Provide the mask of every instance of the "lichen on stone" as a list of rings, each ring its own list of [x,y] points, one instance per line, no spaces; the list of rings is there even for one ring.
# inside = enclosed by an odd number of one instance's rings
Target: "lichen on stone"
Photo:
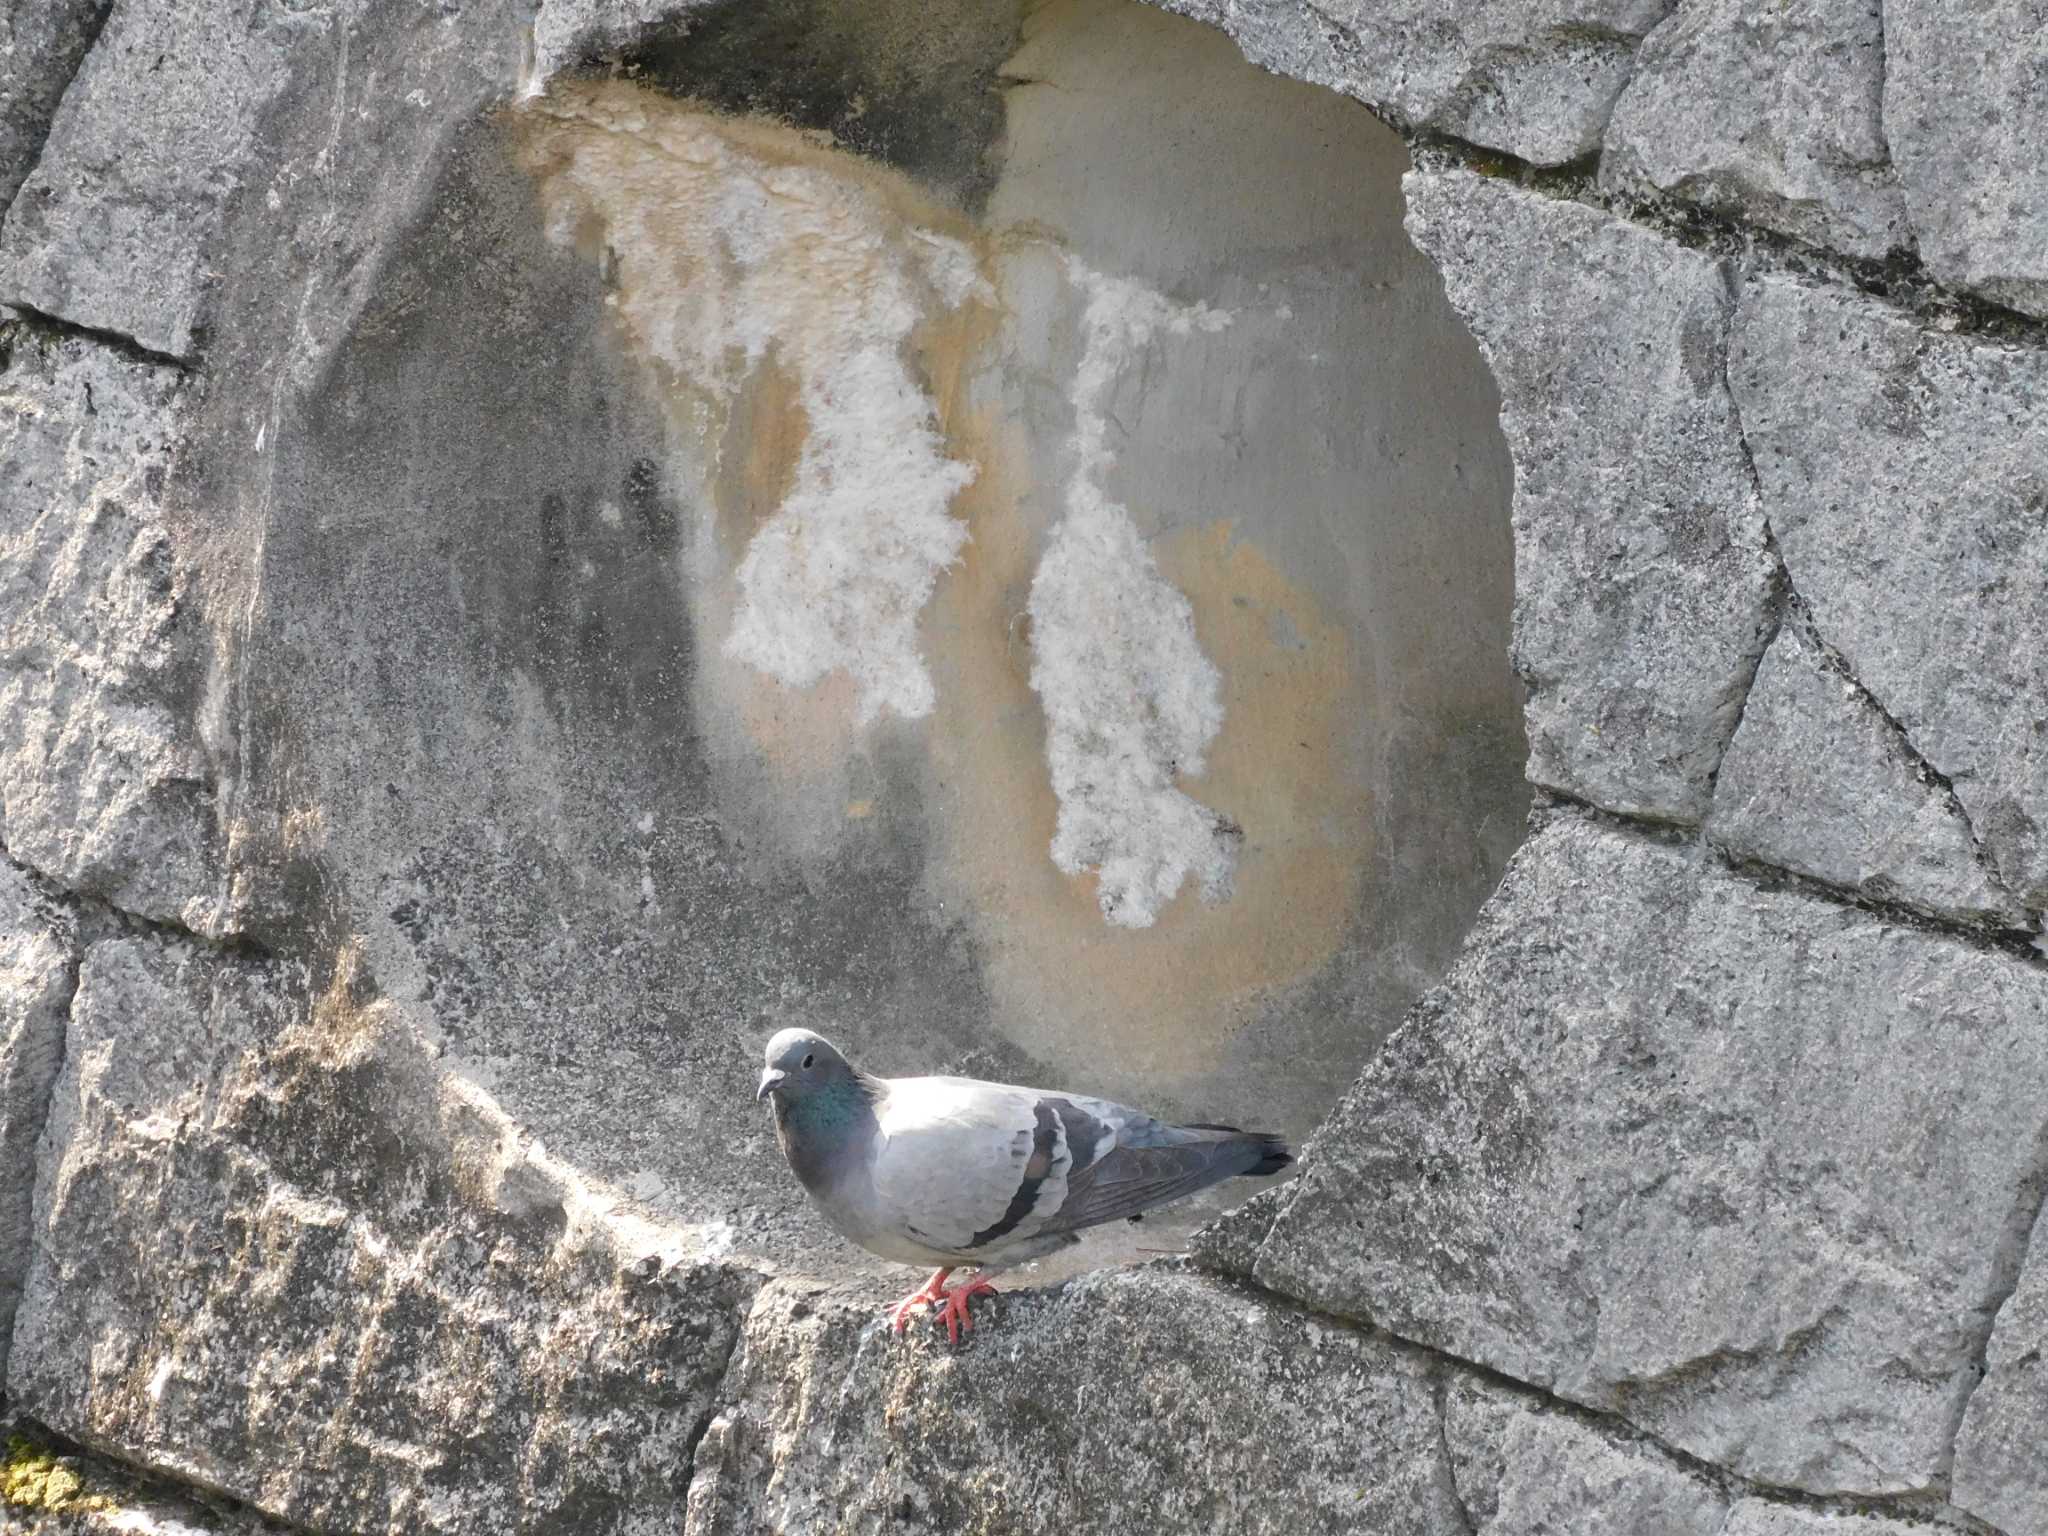
[[[115,1502],[103,1495],[88,1492],[85,1481],[74,1468],[52,1450],[19,1433],[8,1440],[5,1461],[0,1463],[0,1502],[15,1509],[44,1513],[86,1512],[113,1509]]]

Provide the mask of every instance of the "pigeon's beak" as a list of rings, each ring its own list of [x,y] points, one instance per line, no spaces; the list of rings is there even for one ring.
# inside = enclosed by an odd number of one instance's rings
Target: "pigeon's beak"
[[[783,1081],[786,1075],[781,1069],[769,1068],[764,1071],[761,1077],[757,1094],[757,1102],[766,1099]]]

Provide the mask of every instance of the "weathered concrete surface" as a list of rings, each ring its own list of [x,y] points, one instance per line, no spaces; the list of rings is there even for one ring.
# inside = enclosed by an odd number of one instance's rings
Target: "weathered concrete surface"
[[[132,362],[90,342],[50,338],[12,323],[0,328],[0,838],[13,858],[81,892],[100,896],[135,913],[212,933],[226,927],[213,764],[197,725],[212,646],[196,615],[192,573],[175,548],[162,506],[189,384],[175,369]]]
[[[874,1316],[815,1304],[800,1283],[773,1286],[758,1296],[723,1404],[703,1439],[689,1501],[689,1536],[790,1531],[1040,1532],[1144,1528],[1255,1533],[1384,1531],[1390,1536],[1449,1536],[1461,1530],[1440,1449],[1434,1380],[1419,1356],[1352,1329],[1323,1325],[1232,1285],[1157,1267],[1093,1274],[1051,1295],[1004,1298],[959,1355],[921,1338],[898,1344]]]
[[[301,846],[323,880],[313,900],[272,879],[237,919],[265,943],[297,944],[316,905],[337,934],[360,933],[379,983],[559,1156],[674,1221],[731,1219],[749,1253],[840,1268],[869,1262],[811,1216],[750,1093],[762,1034],[783,1021],[823,1027],[878,1072],[953,1070],[1119,1095],[1184,1118],[1246,1120],[1305,1135],[1363,1054],[1442,967],[1522,830],[1518,688],[1503,656],[1512,571],[1507,462],[1483,361],[1398,221],[1402,144],[1358,105],[1259,73],[1212,31],[1139,7],[1039,6],[1012,64],[1006,161],[977,222],[902,175],[775,124],[716,118],[632,88],[571,86],[442,138],[410,125],[379,152],[422,156],[424,193],[399,224],[362,140],[344,135],[329,182],[279,213],[244,199],[220,245],[256,300],[217,333],[184,502],[231,626],[221,668],[237,771],[234,881]],[[1027,608],[1048,531],[1091,495],[1122,506],[1222,682],[1198,797],[1243,832],[1231,896],[1208,904],[1190,882],[1144,929],[1109,930],[1097,873],[1054,865],[1056,802]],[[835,614],[895,613],[888,652],[931,686],[928,713],[861,712],[853,666],[796,687],[729,642],[816,638],[803,607],[741,582],[756,544],[892,556],[898,443],[975,472],[937,521],[969,532],[912,623],[917,584],[873,583]],[[387,211],[341,222],[361,261],[274,271],[279,225],[323,227],[326,201]],[[917,273],[934,250],[950,280],[891,284],[892,347],[844,350],[877,290],[847,272]],[[1110,460],[1090,478],[1071,473],[1085,382]],[[1152,309],[1228,311],[1227,327],[1134,336]],[[318,94],[276,133],[288,147],[328,122]],[[724,348],[691,306],[713,291],[728,301]],[[871,430],[863,384],[882,376],[892,430]],[[722,157],[726,176],[678,168],[677,146]],[[853,588],[865,557],[806,573]],[[1084,619],[1115,636],[1121,613],[1091,605]],[[1082,324],[1106,294],[1108,345]]]
[[[839,148],[903,172],[952,208],[979,215],[1012,152],[1003,142],[1015,71],[1007,67],[1027,20],[1043,22],[1043,8],[1016,0],[950,0],[761,0],[738,4],[641,0],[548,0],[535,20],[536,71],[544,75],[554,62],[574,64],[604,50],[604,38],[616,40],[611,55],[661,92],[713,108],[828,135]],[[1125,6],[1158,26],[1173,25],[1148,7]],[[580,48],[563,46],[579,30],[587,39]],[[636,12],[655,19],[636,27],[631,20]]]
[[[1942,0],[1884,0],[1885,54],[1884,132],[1895,158],[1922,259],[1936,277],[2033,315],[2048,315],[2048,162],[2040,150],[2048,135],[2048,7],[2039,0],[2009,0],[1997,5],[1957,6]]]
[[[1852,674],[1955,790],[2003,883],[2031,910],[2048,906],[2048,678],[2038,659],[2048,648],[2048,516],[2044,516],[2043,464],[2048,462],[2048,351],[1926,330],[1873,301],[1774,278],[1749,284],[1735,325],[1730,372],[1771,521],[1794,587]]]
[[[1574,161],[1596,148],[1641,39],[1670,12],[1669,0],[1543,0],[1540,4],[1406,0],[1394,5],[1348,0],[1306,8],[1264,0],[1249,4],[1209,0],[1165,0],[1166,6],[1228,30],[1251,60],[1273,71],[1341,91],[1382,109],[1415,131],[1448,134],[1546,166]]]
[[[2015,1290],[1998,1314],[1986,1354],[1986,1376],[1971,1397],[1956,1440],[1951,1497],[1956,1504],[2008,1533],[2048,1530],[2048,1459],[2043,1458],[2043,1427],[2048,1418],[2048,1240],[2048,1224],[2037,1223]]]
[[[41,0],[33,5],[12,5],[0,14],[0,219],[4,216],[16,192],[39,156],[54,112],[104,20],[112,0]]]
[[[2026,914],[1989,874],[1954,794],[1927,770],[1895,727],[1830,657],[1802,613],[1795,610],[1780,629],[1748,695],[1740,727],[1721,765],[1707,835],[1734,857],[1788,869],[1878,900],[1898,902],[1950,920],[2024,926]]]
[[[73,954],[68,935],[39,901],[28,881],[13,867],[0,862],[0,1387],[4,1387],[13,1318],[28,1265],[33,1233],[31,1216],[36,1147],[62,1058],[66,1016],[73,988]]]
[[[679,18],[694,7],[671,0],[539,0],[532,13],[531,57],[526,61],[525,80],[535,84],[576,68],[590,56],[617,55],[664,20]]]
[[[189,376],[106,359],[17,389],[24,517],[18,728],[0,801],[19,858],[133,912],[298,953],[360,933],[383,987],[528,1129],[668,1220],[730,1219],[752,1253],[863,1264],[808,1214],[748,1093],[760,1035],[788,1015],[838,1031],[881,1071],[955,1069],[1119,1093],[1185,1118],[1249,1118],[1300,1135],[1321,1117],[1353,1062],[1442,967],[1520,832],[1518,691],[1501,655],[1512,552],[1502,519],[1508,469],[1484,366],[1398,222],[1402,144],[1358,106],[1252,70],[1219,34],[1149,10],[1041,6],[1007,105],[1015,159],[988,195],[1000,232],[911,187],[920,220],[1011,278],[1012,314],[917,336],[918,379],[983,499],[952,510],[974,533],[923,617],[919,642],[945,673],[930,725],[852,726],[835,683],[731,689],[729,557],[780,504],[809,427],[773,348],[706,440],[624,343],[604,261],[550,240],[535,184],[513,159],[525,0],[435,10],[399,0],[285,11],[195,1],[116,14],[55,122],[36,203],[0,232],[0,295],[201,363]],[[1061,507],[1088,288],[1055,265],[1063,249],[1105,276],[1234,314],[1210,350],[1131,344],[1098,381],[1124,438],[1100,489],[1129,506],[1225,680],[1204,790],[1246,835],[1234,896],[1209,907],[1192,891],[1124,945],[1104,941],[1094,879],[1053,867],[1043,714],[1014,662],[1040,534]],[[143,417],[91,369],[163,383],[165,414],[121,461],[166,475],[120,503],[167,539],[118,556],[161,563],[166,593],[112,577],[116,601],[62,598],[74,634],[46,672],[43,566],[125,527],[111,511],[47,518],[42,488],[101,472],[63,452]],[[653,8],[570,4],[547,11],[549,49],[634,39]],[[1190,79],[1211,103],[1198,147],[1175,124]],[[835,172],[851,187],[885,174],[842,153]],[[1083,128],[1119,154],[1066,153]]]
[[[1517,551],[1513,662],[1528,685],[1529,778],[1621,813],[1686,824],[1705,814],[1712,778],[1771,627],[1774,569],[1722,367],[1731,298],[1717,262],[1596,211],[1463,171],[1409,176],[1410,233],[1444,270],[1448,293],[1471,325],[1502,389],[1502,419],[1517,466],[1513,518]]]
[[[1475,929],[1466,955],[1376,1059],[1306,1155],[1304,1176],[1261,1251],[1254,1273],[1276,1288],[1625,1417],[1676,1446],[1756,1479],[1820,1492],[1926,1488],[1944,1471],[1951,1428],[1976,1377],[1975,1359],[2043,1189],[2048,1095],[2048,973],[2022,960],[1725,874],[1702,853],[1564,818],[1531,839]]]
[[[1901,195],[1889,160],[1881,118],[1885,69],[1884,22],[1878,0],[1833,4],[1823,0],[1690,0],[1646,38],[1608,128],[1600,168],[1601,185],[1611,190],[1663,194],[1848,255],[1875,258],[1911,244]]]
[[[83,961],[36,1197],[37,1242],[17,1323],[7,1391],[18,1408],[78,1441],[236,1496],[298,1523],[333,1530],[640,1532],[673,1529],[681,1511],[680,1476],[727,1359],[752,1278],[613,1214],[516,1132],[484,1097],[449,1080],[390,1009],[354,997],[347,972],[312,1006],[289,971],[149,938],[98,942]]]

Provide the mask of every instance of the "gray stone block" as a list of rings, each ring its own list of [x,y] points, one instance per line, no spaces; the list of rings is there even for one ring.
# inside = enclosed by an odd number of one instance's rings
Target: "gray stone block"
[[[1254,1271],[1265,1284],[1629,1419],[1674,1446],[1753,1478],[1816,1492],[1880,1493],[1929,1487],[1940,1475],[2001,1281],[2001,1253],[2038,1198],[2037,1148],[2048,1120],[2048,973],[2025,962],[1805,895],[1760,888],[1683,849],[1565,818],[1525,845],[1450,977],[1413,1012],[1309,1149],[1299,1192],[1278,1218]]]
[[[2036,0],[1965,6],[1948,0],[1886,0],[1884,7],[1886,77],[1883,119],[1923,261],[1934,276],[2029,314],[2048,315],[2048,158],[2042,151],[2048,133],[2048,2]]]
[[[1166,0],[1167,8],[1219,25],[1233,36],[1250,60],[1278,73],[1332,87],[1388,112],[1415,130],[1451,135],[1543,165],[1565,164],[1594,151],[1644,35],[1668,14],[1668,0],[1545,0],[1541,3],[1456,4],[1453,0],[1404,0],[1391,4],[1342,0],[1308,9],[1280,0],[1228,3],[1217,0]]]
[[[39,159],[0,225],[0,304],[26,306],[78,326],[110,332],[171,358],[196,359],[232,303],[241,328],[278,309],[288,318],[261,366],[266,372],[289,354],[296,368],[328,338],[329,313],[359,303],[379,262],[373,253],[411,219],[412,179],[436,165],[435,144],[458,123],[513,92],[532,5],[483,0],[466,7],[389,10],[366,2],[242,6],[229,0],[155,0],[115,6],[53,118]]]
[[[2018,1533],[2048,1530],[2048,1457],[2043,1456],[2043,1425],[2048,1422],[2048,1361],[2044,1361],[2044,1346],[2048,1346],[2048,1226],[2038,1222],[2015,1288],[1999,1312],[1986,1353],[1987,1374],[1970,1400],[1957,1437],[1951,1496],[1954,1503],[2005,1531]]]
[[[14,4],[0,12],[0,216],[4,216],[15,193],[39,157],[53,114],[106,16],[111,0],[41,0],[34,4]]]
[[[1913,906],[1934,916],[1959,921],[2023,925],[2025,914],[1985,868],[1956,798],[1915,756],[1899,731],[1831,660],[1800,614],[1788,620],[1759,668],[1740,726],[1720,769],[1707,835],[1734,857],[1771,864],[1877,899]]]
[[[1926,1536],[1926,1532],[1943,1528],[1934,1522],[1892,1518],[1878,1513],[1814,1510],[1748,1498],[1736,1500],[1721,1536]],[[1961,1524],[1951,1518],[1947,1523],[1953,1529]]]
[[[1474,1536],[1538,1536],[1561,1532],[1592,1536],[1721,1536],[1729,1505],[1723,1493],[1648,1446],[1621,1442],[1574,1417],[1546,1410],[1466,1376],[1453,1375],[1444,1393],[1445,1440],[1460,1500]]]
[[[1617,812],[1688,824],[1705,814],[1711,781],[1769,632],[1775,571],[1722,369],[1731,301],[1724,273],[1713,260],[1594,210],[1465,172],[1409,175],[1410,233],[1442,267],[1449,295],[1471,325],[1502,389],[1502,422],[1517,465],[1513,513],[1517,576],[1513,655],[1528,688],[1529,778]]]
[[[287,74],[283,54],[326,14],[276,15],[251,38],[246,10],[212,0],[184,0],[170,5],[123,5],[114,9],[52,122],[41,157],[0,226],[0,302],[27,305],[74,324],[119,333],[152,350],[182,358],[193,354],[213,283],[206,270],[205,247],[256,151],[257,123],[265,106]]]
[[[29,1262],[36,1146],[62,1059],[66,1016],[73,988],[71,944],[41,909],[30,884],[12,867],[0,863],[0,1383],[4,1383],[14,1315]]]
[[[195,722],[206,685],[211,640],[197,619],[193,572],[176,547],[161,505],[188,386],[176,370],[127,361],[105,347],[16,329],[0,370],[0,759],[0,837],[15,860],[139,915],[214,933],[225,927],[214,769]]]
[[[654,1231],[622,1217],[529,1142],[477,1091],[444,1075],[391,1010],[356,998],[348,970],[310,1007],[290,971],[152,939],[114,939],[91,947],[81,969],[36,1202],[41,1227],[17,1323],[7,1391],[19,1408],[76,1441],[245,1500],[318,1530],[649,1532],[676,1528],[691,1443],[708,1416],[755,1279],[691,1248],[688,1234]]]
[[[771,1285],[757,1300],[725,1399],[700,1446],[689,1501],[688,1536],[730,1536],[758,1532],[1217,1530],[1243,1534],[1384,1532],[1388,1536],[1462,1536],[1440,1449],[1434,1379],[1419,1355],[1357,1330],[1316,1321],[1250,1293],[1185,1271],[1152,1267],[1092,1274],[1055,1293],[1015,1293],[990,1303],[969,1347],[955,1354],[922,1323],[909,1341],[894,1340],[876,1314],[820,1299],[817,1285]]]
[[[1647,38],[1608,129],[1599,178],[1606,189],[1666,195],[1821,246],[1869,259],[1912,244],[1880,121],[1885,58],[1883,20],[1877,0],[1832,5],[1819,0],[1689,0]]]
[[[2043,464],[2048,461],[2048,351],[1931,331],[1872,300],[1774,278],[1756,280],[1745,290],[1732,341],[1730,373],[1773,529],[1795,588],[1852,674],[1955,790],[2003,884],[2032,911],[2048,905],[2048,672],[2048,518],[2043,515]]]

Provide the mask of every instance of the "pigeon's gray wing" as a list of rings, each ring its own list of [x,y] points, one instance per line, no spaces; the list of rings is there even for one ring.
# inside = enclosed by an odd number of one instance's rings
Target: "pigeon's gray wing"
[[[1278,1138],[1223,1126],[1166,1124],[1127,1107],[1095,1099],[1067,1098],[1051,1100],[1069,1130],[1070,1144],[1079,1145],[1092,1134],[1092,1142],[1067,1174],[1063,1204],[1041,1227],[1041,1231],[1073,1231],[1127,1217],[1176,1201],[1211,1185],[1241,1174],[1268,1175],[1292,1161]]]
[[[871,1174],[878,1219],[926,1248],[971,1259],[1045,1240],[1056,1242],[1083,1228],[1141,1213],[1238,1174],[1274,1172],[1290,1160],[1275,1139],[1222,1127],[1173,1126],[1109,1101],[954,1078],[923,1078],[892,1081],[877,1108],[880,1135]]]
[[[870,1173],[877,1220],[926,1248],[967,1258],[1029,1238],[1063,1203],[1072,1155],[1057,1113],[1033,1090],[957,1078],[935,1077],[891,1080],[876,1107],[879,1134]]]

